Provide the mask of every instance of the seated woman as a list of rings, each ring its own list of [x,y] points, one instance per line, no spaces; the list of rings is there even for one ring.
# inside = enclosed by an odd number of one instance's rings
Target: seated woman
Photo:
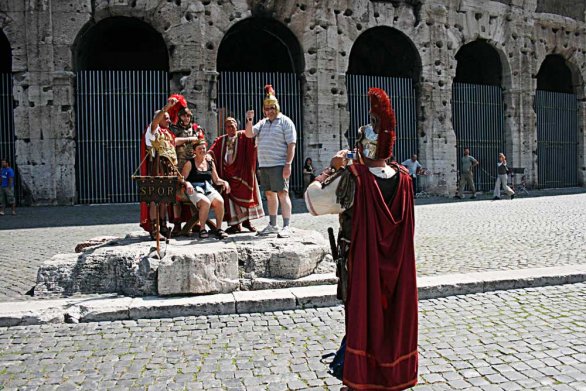
[[[182,174],[185,179],[186,193],[191,202],[199,209],[199,221],[203,222],[207,221],[210,207],[214,210],[217,229],[212,232],[218,239],[223,239],[228,236],[221,228],[224,215],[224,204],[222,196],[212,185],[212,183],[219,186],[223,186],[226,193],[230,193],[230,187],[228,182],[219,178],[213,160],[206,159],[206,143],[204,139],[200,139],[194,143],[194,156],[185,163],[182,170]],[[199,238],[207,238],[209,235],[202,223],[202,228],[199,232]]]

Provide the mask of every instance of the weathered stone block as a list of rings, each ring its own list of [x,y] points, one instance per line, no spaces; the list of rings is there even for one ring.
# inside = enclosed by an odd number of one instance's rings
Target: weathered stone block
[[[221,243],[210,243],[205,246],[183,246],[176,248],[161,261],[158,270],[158,291],[160,295],[197,294],[214,293],[229,293],[239,288],[238,271],[238,254],[234,245]]]

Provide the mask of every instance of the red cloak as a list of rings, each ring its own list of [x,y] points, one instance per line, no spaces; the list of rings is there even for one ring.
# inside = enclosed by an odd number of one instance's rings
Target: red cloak
[[[218,137],[210,148],[209,153],[213,155],[216,163],[216,168],[219,177],[228,181],[230,186],[230,194],[223,194],[224,198],[228,198],[241,207],[248,208],[258,205],[256,172],[257,154],[255,139],[246,137],[243,131],[238,131],[236,137],[234,152],[235,154],[233,164],[227,164],[224,159],[227,147],[228,135]],[[225,207],[226,213],[229,213],[229,208]],[[226,214],[226,220],[230,219]]]
[[[348,294],[346,305],[346,331],[347,341],[343,377],[344,384],[355,390],[401,390],[417,384],[418,360],[417,346],[418,330],[418,300],[414,246],[414,222],[413,193],[411,179],[404,171],[400,172],[399,182],[396,194],[389,208],[386,204],[374,177],[365,165],[354,165],[350,167],[357,180],[354,204],[352,237],[348,263],[349,271]]]

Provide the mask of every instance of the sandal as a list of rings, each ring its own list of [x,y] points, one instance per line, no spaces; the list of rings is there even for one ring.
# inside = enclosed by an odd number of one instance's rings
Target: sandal
[[[218,229],[214,231],[213,232],[217,239],[221,239],[219,240],[226,239],[228,236],[228,234],[224,231],[222,229]]]
[[[201,239],[205,239],[209,237],[208,231],[204,229],[201,229],[199,232],[199,238]]]
[[[242,231],[240,224],[235,224],[237,225],[233,225],[226,229],[225,233],[232,235],[234,234],[241,233]]]
[[[247,229],[251,232],[257,232],[257,229],[251,224],[250,220],[247,220],[242,223],[242,226]]]

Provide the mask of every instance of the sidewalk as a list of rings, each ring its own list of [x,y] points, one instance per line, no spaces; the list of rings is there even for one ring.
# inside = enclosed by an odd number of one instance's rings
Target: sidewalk
[[[18,326],[49,323],[69,323],[168,318],[192,316],[241,314],[263,312],[293,310],[333,306],[342,304],[336,299],[336,285],[322,285],[299,288],[255,291],[239,291],[229,294],[222,294],[174,298],[152,297],[131,298],[108,295],[27,302],[8,302],[0,303],[0,327]],[[419,300],[513,289],[532,288],[582,282],[586,281],[586,265],[521,270],[447,275],[435,277],[423,277],[418,279]]]
[[[424,299],[490,291],[571,283],[586,281],[586,209],[586,188],[534,191],[531,196],[513,200],[491,201],[488,195],[480,195],[477,200],[429,199],[416,199],[416,248],[420,298]],[[326,286],[273,291],[237,292],[227,295],[178,298],[131,298],[111,296],[80,297],[55,300],[42,300],[23,295],[33,286],[38,266],[56,253],[72,252],[76,243],[99,235],[120,235],[137,229],[138,204],[117,205],[19,208],[16,216],[0,216],[0,238],[4,248],[0,256],[0,265],[5,271],[0,278],[0,326],[54,322],[83,322],[96,320],[165,317],[218,313],[241,313],[282,309],[299,309],[337,304],[334,286]],[[337,229],[337,216],[312,217],[305,211],[303,200],[295,199],[292,223],[294,227],[315,230],[325,235],[326,227]],[[267,222],[265,218],[254,223],[260,227]]]

